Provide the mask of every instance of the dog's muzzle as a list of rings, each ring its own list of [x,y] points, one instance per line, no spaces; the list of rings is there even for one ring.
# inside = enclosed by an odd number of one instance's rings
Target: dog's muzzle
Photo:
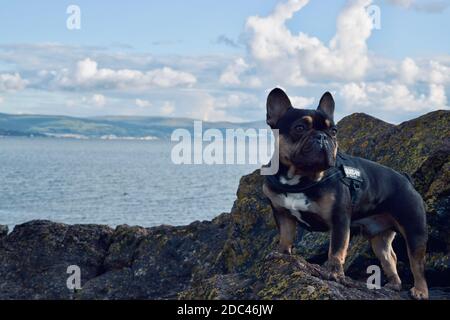
[[[329,143],[327,139],[325,134],[324,133],[320,133],[314,137],[314,143],[320,147],[320,149],[324,149],[328,147],[329,147]]]

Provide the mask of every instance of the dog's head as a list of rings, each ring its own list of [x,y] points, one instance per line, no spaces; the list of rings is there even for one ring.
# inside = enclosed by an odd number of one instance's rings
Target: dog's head
[[[267,124],[273,129],[279,129],[279,142],[280,162],[290,168],[294,167],[297,174],[316,177],[320,177],[323,171],[335,165],[337,150],[337,130],[334,121],[334,112],[335,104],[332,96],[328,91],[323,95],[316,110],[297,109],[293,107],[289,98],[283,90],[276,88],[269,95],[267,101]]]

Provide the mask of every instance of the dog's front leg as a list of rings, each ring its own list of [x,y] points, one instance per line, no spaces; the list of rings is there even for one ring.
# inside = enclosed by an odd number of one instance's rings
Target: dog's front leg
[[[273,212],[279,232],[279,247],[278,249],[280,253],[288,254],[292,254],[292,248],[295,240],[296,234],[296,227],[297,223],[295,219],[284,210],[280,209],[273,209]]]
[[[350,218],[340,216],[338,219],[334,219],[333,223],[331,227],[330,246],[329,244],[328,260],[326,266],[330,271],[334,279],[336,279],[344,277],[344,265],[347,254],[348,247],[350,238]]]

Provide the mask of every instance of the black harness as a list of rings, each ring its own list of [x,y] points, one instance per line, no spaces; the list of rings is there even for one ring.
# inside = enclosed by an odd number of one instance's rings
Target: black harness
[[[355,205],[360,197],[361,190],[361,186],[363,182],[361,170],[350,165],[345,155],[341,153],[338,153],[335,166],[328,169],[325,172],[322,179],[318,181],[313,181],[307,178],[300,178],[300,181],[294,185],[285,184],[281,183],[279,174],[266,176],[266,182],[272,191],[279,193],[302,193],[316,187],[323,186],[328,183],[338,180],[349,188],[353,207]]]

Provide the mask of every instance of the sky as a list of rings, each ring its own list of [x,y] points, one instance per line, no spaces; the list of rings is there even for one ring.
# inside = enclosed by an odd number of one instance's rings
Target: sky
[[[315,108],[323,92],[330,91],[336,99],[336,119],[355,112],[364,112],[393,123],[398,123],[438,109],[450,109],[450,0],[248,0],[244,1],[168,0],[164,1],[46,0],[35,2],[16,0],[2,3],[0,10],[0,112],[19,114],[54,114],[86,117],[104,115],[132,115],[186,117],[212,121],[251,121],[265,119],[265,102],[268,92],[275,87],[284,88],[297,108]],[[78,6],[80,14],[68,9],[72,5]],[[79,28],[73,28],[79,20]]]

